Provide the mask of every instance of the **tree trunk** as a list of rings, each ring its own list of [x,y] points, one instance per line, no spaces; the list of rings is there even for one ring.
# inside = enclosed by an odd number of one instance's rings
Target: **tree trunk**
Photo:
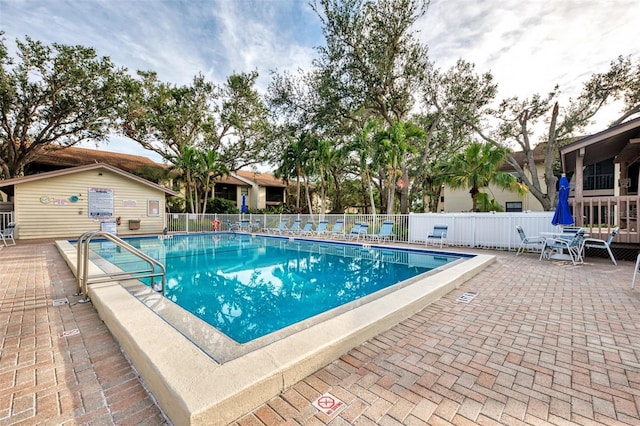
[[[403,161],[402,170],[402,177],[403,185],[401,189],[400,204],[400,213],[404,214],[408,214],[409,200],[409,177],[407,168],[405,160]]]

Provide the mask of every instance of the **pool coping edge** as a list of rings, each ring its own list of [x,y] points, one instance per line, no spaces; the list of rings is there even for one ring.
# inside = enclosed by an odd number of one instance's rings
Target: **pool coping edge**
[[[118,283],[92,285],[90,291],[91,299],[98,313],[122,348],[163,411],[174,424],[227,424],[242,416],[319,369],[332,362],[353,348],[399,323],[456,288],[496,259],[493,255],[477,254],[465,261],[416,282],[397,291],[221,365],[214,361],[127,291]],[[75,275],[76,248],[67,241],[56,241],[57,247]]]

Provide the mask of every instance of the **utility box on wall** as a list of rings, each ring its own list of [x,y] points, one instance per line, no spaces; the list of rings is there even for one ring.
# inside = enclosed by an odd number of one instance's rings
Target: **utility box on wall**
[[[139,230],[140,228],[141,220],[139,219],[130,219],[129,222],[129,230]]]

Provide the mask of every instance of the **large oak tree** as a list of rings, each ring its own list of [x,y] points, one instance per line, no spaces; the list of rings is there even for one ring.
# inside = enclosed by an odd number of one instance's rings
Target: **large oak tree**
[[[106,139],[120,99],[121,88],[120,84],[125,75],[124,69],[117,69],[107,57],[98,57],[94,49],[81,46],[72,46],[54,43],[50,47],[28,37],[23,41],[17,41],[17,59],[10,58],[4,40],[0,40],[0,177],[9,178],[21,175],[25,166],[43,152],[71,146],[85,140],[97,141]]]

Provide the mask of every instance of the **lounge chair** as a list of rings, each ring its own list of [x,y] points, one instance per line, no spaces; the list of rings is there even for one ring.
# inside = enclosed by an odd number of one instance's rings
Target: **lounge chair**
[[[583,263],[583,257],[584,229],[579,229],[573,236],[563,236],[555,238],[550,238],[546,239],[541,251],[540,260],[544,258],[550,259],[554,258],[554,252],[559,252],[566,253],[569,257],[565,260],[571,260],[574,265]]]
[[[618,265],[610,248],[611,243],[617,234],[619,228],[615,227],[611,232],[607,240],[598,239],[592,238],[585,238],[583,244],[585,251],[587,248],[594,249],[603,249],[607,251],[611,260],[614,265]]]
[[[536,248],[541,250],[546,240],[544,237],[537,236],[531,237],[527,237],[523,229],[520,225],[517,225],[516,228],[521,240],[521,243],[517,250],[516,255],[517,256],[525,251],[530,246],[535,246]]]
[[[250,231],[252,226],[250,220],[248,219],[243,219],[236,223],[238,230],[243,231],[249,232]]]
[[[345,234],[346,239],[356,239],[360,236],[360,232],[361,224],[360,222],[355,222],[349,233]]]
[[[270,233],[279,234],[287,230],[287,221],[285,220],[281,220],[276,228],[264,228],[264,232]]]
[[[361,222],[360,225],[359,231],[359,235],[357,239],[360,239],[361,236],[364,240],[365,239],[368,237],[369,224],[365,222]]]
[[[310,222],[306,222],[302,229],[299,229],[296,233],[299,235],[311,235],[314,231],[312,230],[313,226],[313,222],[309,221]]]
[[[15,223],[11,222],[7,224],[7,226],[2,230],[0,230],[0,238],[5,246],[13,245],[17,245],[16,244],[14,237]],[[8,238],[11,242],[11,244],[7,243]]]
[[[296,219],[288,230],[284,230],[284,231],[294,234],[300,231],[301,227],[300,229],[301,220],[297,219]]]
[[[369,238],[372,240],[382,241],[391,240],[395,240],[395,236],[393,233],[394,222],[389,220],[383,222],[380,229],[378,233],[369,235]]]
[[[326,229],[328,225],[328,221],[324,220],[321,221],[320,220],[316,228],[312,233],[319,236],[327,233],[327,231]]]
[[[332,228],[329,230],[327,230],[325,234],[331,236],[338,236],[343,235],[343,231],[344,221],[342,220],[337,220],[334,224]]]
[[[430,240],[435,242],[439,240],[439,246],[442,248],[447,236],[448,226],[446,225],[435,225],[432,233],[427,235],[427,237],[425,241],[425,245],[429,245]]]

